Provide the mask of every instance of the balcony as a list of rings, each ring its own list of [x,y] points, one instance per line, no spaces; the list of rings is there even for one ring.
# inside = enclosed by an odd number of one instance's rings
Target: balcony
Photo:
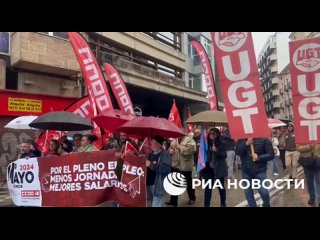
[[[169,85],[173,85],[181,87],[185,87],[185,84],[183,80],[179,78],[165,74],[153,69],[153,68],[141,65],[131,61],[122,58],[116,57],[114,57],[111,63],[120,71],[125,72],[129,74],[133,74],[134,72],[138,74],[142,74],[142,75],[151,77],[153,79],[158,82],[160,80],[166,84]]]
[[[278,96],[280,94],[279,91],[280,90],[272,90],[272,96]]]
[[[272,68],[271,66],[271,72],[272,74],[276,74],[278,71],[278,70],[277,66],[273,66]]]
[[[269,56],[271,57],[269,57],[271,62],[278,60],[277,59],[277,57],[275,53],[274,53]]]
[[[273,108],[280,108],[280,102],[274,102],[273,104]]]
[[[16,32],[11,34],[11,65],[16,68],[31,70],[35,71],[60,75],[65,76],[72,76],[78,74],[81,70],[73,50],[69,41],[39,33],[29,32]]]
[[[279,84],[279,79],[277,78],[272,78],[272,79],[271,83],[274,84]]]

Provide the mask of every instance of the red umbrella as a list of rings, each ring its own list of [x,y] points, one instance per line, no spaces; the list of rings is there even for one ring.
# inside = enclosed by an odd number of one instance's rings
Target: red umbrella
[[[130,134],[137,135],[147,137],[151,137],[155,135],[159,135],[166,138],[175,138],[184,136],[183,130],[179,128],[175,125],[166,119],[162,118],[150,117],[136,117],[135,119],[131,120],[124,124],[116,130]]]
[[[275,119],[268,119],[268,124],[269,128],[274,128],[284,126],[286,126],[286,123],[282,122],[281,120]]]
[[[137,116],[130,114],[132,113],[122,111],[122,110],[115,109],[111,111],[102,115],[99,115],[93,118],[93,122],[94,120],[98,126],[104,129],[108,130],[112,132],[115,132],[117,128],[128,121],[132,120]]]

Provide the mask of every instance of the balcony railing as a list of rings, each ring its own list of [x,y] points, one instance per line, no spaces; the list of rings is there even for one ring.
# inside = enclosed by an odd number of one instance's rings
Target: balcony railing
[[[112,64],[118,67],[122,68],[123,71],[126,72],[126,70],[132,70],[141,74],[142,74],[164,81],[169,84],[173,84],[178,86],[185,87],[185,82],[181,79],[165,74],[146,66],[141,65],[126,59],[117,57],[113,57],[112,60]]]

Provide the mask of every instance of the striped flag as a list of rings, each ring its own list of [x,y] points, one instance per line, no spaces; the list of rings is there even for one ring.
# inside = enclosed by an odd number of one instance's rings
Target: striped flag
[[[202,133],[200,139],[200,144],[198,157],[197,172],[199,172],[205,167],[207,160],[208,140],[207,142],[207,131],[206,129],[202,129]]]

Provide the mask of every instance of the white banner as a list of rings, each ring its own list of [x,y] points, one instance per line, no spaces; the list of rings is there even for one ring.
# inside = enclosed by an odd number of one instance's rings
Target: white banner
[[[40,183],[39,178],[39,168],[37,158],[30,158],[28,159],[19,159],[16,161],[9,164],[7,168],[7,180],[8,188],[14,204],[17,206],[41,206],[42,200]]]

